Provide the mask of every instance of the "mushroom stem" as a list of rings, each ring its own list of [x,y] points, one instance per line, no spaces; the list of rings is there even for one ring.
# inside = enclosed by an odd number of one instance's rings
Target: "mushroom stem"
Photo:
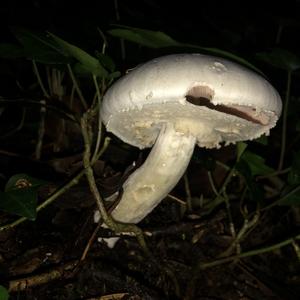
[[[195,137],[190,134],[182,133],[175,130],[173,124],[163,124],[159,135],[151,151],[143,165],[132,174],[126,181],[123,186],[123,194],[120,201],[112,213],[112,217],[117,221],[125,223],[137,223],[153,210],[161,201],[171,191],[181,178],[187,167],[191,158],[196,141]]]

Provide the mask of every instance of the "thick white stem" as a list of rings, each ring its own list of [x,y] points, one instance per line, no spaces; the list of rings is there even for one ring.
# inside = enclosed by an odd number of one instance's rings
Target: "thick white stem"
[[[121,200],[112,213],[112,217],[117,221],[128,223],[137,223],[153,210],[167,195],[179,181],[186,169],[189,163],[195,144],[196,139],[192,135],[180,133],[175,130],[173,124],[167,124],[162,126],[161,131],[151,151],[143,165],[132,174],[126,181],[123,186],[123,194]]]

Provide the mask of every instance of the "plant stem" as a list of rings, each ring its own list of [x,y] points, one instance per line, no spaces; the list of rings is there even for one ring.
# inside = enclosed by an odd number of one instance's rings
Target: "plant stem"
[[[212,262],[206,263],[202,263],[198,264],[198,269],[202,270],[219,265],[233,261],[242,258],[244,258],[261,254],[273,251],[281,248],[290,244],[293,244],[296,240],[300,240],[300,233],[299,235],[270,246],[262,248],[249,251],[232,256],[216,260]]]
[[[282,170],[284,161],[286,145],[287,125],[287,119],[288,111],[290,96],[291,87],[292,77],[292,71],[288,71],[287,76],[287,85],[286,89],[285,102],[283,112],[282,134],[281,137],[281,149],[279,162],[277,170],[280,171]]]
[[[81,102],[85,110],[89,109],[88,108],[88,106],[78,85],[75,77],[72,70],[71,66],[68,63],[67,67],[74,86]]]
[[[32,60],[34,72],[36,76],[41,89],[43,93],[46,98],[50,98],[50,96],[46,90],[43,83],[39,73],[37,65],[35,61],[36,60]]]

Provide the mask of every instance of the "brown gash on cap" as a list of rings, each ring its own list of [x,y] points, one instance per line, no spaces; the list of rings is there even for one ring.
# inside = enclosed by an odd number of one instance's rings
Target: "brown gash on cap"
[[[158,58],[139,66],[120,79],[110,87],[104,96],[101,112],[102,119],[107,129],[125,142],[140,148],[153,147],[144,164],[133,173],[126,181],[123,186],[123,194],[120,201],[111,214],[115,220],[126,223],[137,223],[153,210],[160,202],[175,186],[187,168],[194,149],[195,145],[208,148],[219,147],[221,143],[228,144],[257,138],[263,134],[269,134],[269,130],[274,127],[281,113],[282,105],[280,97],[276,90],[262,77],[251,70],[222,58],[197,54],[177,54]]]

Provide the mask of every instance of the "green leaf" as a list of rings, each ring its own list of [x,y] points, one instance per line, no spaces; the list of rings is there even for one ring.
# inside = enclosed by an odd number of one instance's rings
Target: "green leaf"
[[[43,180],[32,177],[26,174],[15,174],[17,175],[13,175],[7,182],[5,186],[5,192],[14,191],[12,190],[17,190],[30,187],[31,188],[36,189],[43,185],[45,185],[47,182]]]
[[[163,32],[159,31],[154,31],[125,26],[119,26],[122,28],[119,28],[108,30],[108,33],[115,37],[121,38],[138,44],[144,46],[151,48],[160,48],[176,46],[182,46],[182,44],[177,42],[172,38]]]
[[[116,37],[121,38],[125,40],[133,42],[146,47],[153,48],[178,47],[196,51],[201,51],[213,55],[221,56],[237,62],[261,74],[264,74],[260,70],[246,60],[230,52],[215,48],[203,47],[197,45],[185,43],[178,42],[168,35],[163,32],[159,31],[154,31],[148,30],[125,26],[118,25],[119,28],[109,30],[108,33]]]
[[[244,178],[249,191],[249,196],[252,201],[258,202],[262,202],[264,198],[264,195],[262,187],[258,184],[256,183],[252,173],[252,171],[248,163],[245,161],[241,159],[236,165],[235,167],[236,169]]]
[[[25,57],[25,53],[23,48],[20,46],[15,44],[5,43],[1,43],[0,46],[0,57],[3,58],[15,59],[16,58],[21,58]]]
[[[282,195],[283,195],[281,200],[278,203],[278,205],[287,206],[299,206],[300,204],[300,192],[294,190],[297,189],[297,186],[288,186],[283,190]],[[293,192],[294,191],[296,192]]]
[[[20,189],[11,190],[7,192],[0,192],[0,209],[6,212],[18,215],[24,217],[28,218],[30,220],[35,220],[36,216],[37,198],[37,192],[36,188],[18,188]]]
[[[16,174],[9,179],[5,186],[5,192],[0,192],[0,209],[9,213],[15,214],[33,220],[36,218],[37,196],[38,188],[47,182],[30,176],[26,174]]]
[[[275,171],[274,170],[274,169],[270,167],[265,164],[265,159],[262,157],[256,154],[249,151],[245,151],[242,156],[241,159],[247,163],[251,171],[252,176],[261,175],[265,175]]]
[[[67,42],[51,33],[48,34],[53,38],[53,39],[64,51],[68,53],[68,55],[74,58],[80,62],[85,70],[89,70],[89,72],[100,77],[106,77],[108,76],[108,72],[106,70],[101,64],[98,59],[97,59],[78,47]]]
[[[237,148],[237,161],[239,161],[242,155],[245,151],[247,147],[247,144],[243,142],[238,142],[236,146]]]
[[[4,286],[0,285],[0,300],[8,300],[9,298],[9,294],[7,290]]]
[[[300,194],[296,193],[296,194],[291,195],[287,197],[278,203],[278,205],[285,206],[300,206]]]
[[[256,142],[260,144],[265,146],[268,145],[268,137],[267,135],[263,135],[258,138],[254,140]]]
[[[96,56],[97,58],[103,66],[105,68],[111,72],[114,72],[116,68],[116,66],[114,62],[111,57],[105,54],[101,53],[98,51],[96,51]]]
[[[265,52],[257,53],[257,57],[261,60],[270,65],[277,68],[285,70],[289,72],[295,71],[296,70],[300,68],[300,57],[291,52],[287,50],[278,48],[274,48],[269,52]]]
[[[35,33],[22,28],[16,28],[16,27],[11,30],[16,37],[18,41],[22,44],[24,51],[25,56],[30,59],[35,60],[42,63],[49,64],[65,64],[70,62],[70,58],[68,58],[65,52],[59,47],[55,43],[48,35]]]

